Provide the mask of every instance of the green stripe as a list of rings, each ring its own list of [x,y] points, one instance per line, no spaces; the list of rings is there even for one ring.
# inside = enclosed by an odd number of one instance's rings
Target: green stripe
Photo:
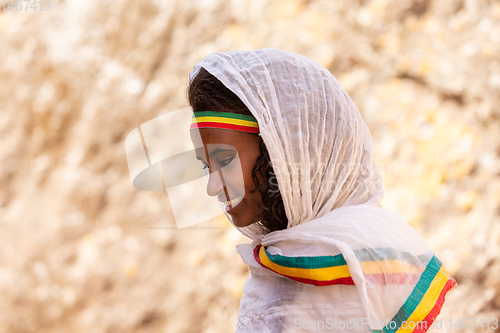
[[[392,321],[396,322],[396,328],[390,328],[388,325],[383,329],[384,333],[393,333],[397,331],[401,326],[403,321],[407,321],[410,316],[422,300],[429,287],[442,266],[442,264],[439,259],[435,256],[433,256],[426,268],[422,274],[418,282],[410,295],[404,304],[393,318]]]
[[[191,118],[206,117],[220,117],[236,119],[257,122],[255,118],[253,116],[249,115],[245,115],[234,113],[226,112],[206,111],[199,111],[193,113],[193,117]]]
[[[289,257],[281,255],[270,255],[264,247],[265,253],[269,260],[276,264],[284,267],[309,269],[324,268],[338,266],[342,266],[347,264],[342,254],[331,256]],[[414,266],[419,267],[426,266],[433,254],[432,251],[418,256],[414,256],[407,252],[399,251],[393,248],[379,248],[375,249],[370,249],[354,250],[355,254],[359,261],[364,262],[369,261],[402,260]]]
[[[414,266],[419,267],[423,267],[427,265],[432,257],[434,253],[429,252],[416,256],[413,255],[408,252],[400,251],[393,248],[378,248],[372,249],[353,250],[358,260],[363,262],[368,261],[400,260],[404,261]]]
[[[290,257],[279,255],[270,255],[264,247],[265,255],[274,263],[283,267],[311,269],[332,267],[333,266],[341,266],[347,264],[344,258],[341,254],[333,256],[322,256],[300,257]]]

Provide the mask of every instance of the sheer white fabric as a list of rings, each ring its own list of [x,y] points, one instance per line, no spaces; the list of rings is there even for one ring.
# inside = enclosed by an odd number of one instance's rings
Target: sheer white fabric
[[[372,140],[369,130],[352,100],[329,71],[307,57],[271,48],[261,50],[221,52],[211,54],[196,65],[190,76],[191,81],[202,67],[216,77],[242,100],[259,123],[260,134],[269,152],[288,219],[288,229],[265,234],[257,223],[238,230],[253,240],[252,244],[239,244],[237,250],[252,272],[246,282],[240,306],[237,332],[267,332],[332,331],[320,325],[329,318],[338,322],[369,319],[371,324],[358,328],[335,328],[335,332],[367,332],[384,328],[379,322],[391,320],[409,297],[417,281],[402,284],[386,283],[396,268],[382,264],[382,260],[404,261],[411,257],[413,265],[405,268],[405,274],[418,277],[427,263],[431,260],[432,253],[420,236],[398,215],[380,207],[383,191],[382,179],[372,154]],[[252,250],[259,244],[265,246],[270,254],[290,256],[332,256],[340,254],[344,257],[355,285],[339,284],[319,287],[295,281],[265,268],[256,261]],[[370,279],[374,276],[363,263],[367,258],[379,264],[376,269],[385,283],[377,283]],[[380,249],[390,248],[393,256],[381,258]],[[316,322],[321,326],[313,330]]]

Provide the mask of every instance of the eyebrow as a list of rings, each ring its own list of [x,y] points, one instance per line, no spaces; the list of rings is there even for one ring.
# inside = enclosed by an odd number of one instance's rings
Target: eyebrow
[[[228,151],[230,152],[234,150],[232,149],[226,149],[218,148],[212,152],[209,156],[210,159],[212,159],[214,155],[220,152],[224,152]],[[197,155],[196,154],[196,159],[204,161],[204,159],[200,157]]]

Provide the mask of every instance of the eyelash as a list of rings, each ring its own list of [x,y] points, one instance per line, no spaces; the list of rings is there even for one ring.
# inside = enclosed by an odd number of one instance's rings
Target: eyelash
[[[222,162],[221,165],[223,167],[227,166],[233,159],[234,158],[231,158],[221,161]],[[210,168],[206,165],[205,164],[202,168],[202,170],[208,169]]]
[[[230,158],[228,159],[221,161],[221,162],[225,163],[221,166],[223,167],[227,166],[233,159],[234,158]]]

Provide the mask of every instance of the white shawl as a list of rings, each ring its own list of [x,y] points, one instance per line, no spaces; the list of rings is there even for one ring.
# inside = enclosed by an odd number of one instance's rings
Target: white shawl
[[[372,140],[369,130],[352,100],[329,71],[307,57],[272,48],[250,51],[236,51],[212,53],[196,65],[190,76],[191,81],[202,67],[216,77],[240,98],[258,122],[261,136],[269,152],[288,219],[288,228],[265,235],[261,227],[256,223],[238,230],[253,240],[252,244],[239,244],[237,250],[251,271],[244,288],[236,332],[297,332],[302,331],[369,332],[373,329],[401,333],[408,325],[407,321],[424,321],[430,324],[440,312],[445,293],[456,284],[419,235],[398,215],[379,207],[384,192],[382,178],[372,155]]]

